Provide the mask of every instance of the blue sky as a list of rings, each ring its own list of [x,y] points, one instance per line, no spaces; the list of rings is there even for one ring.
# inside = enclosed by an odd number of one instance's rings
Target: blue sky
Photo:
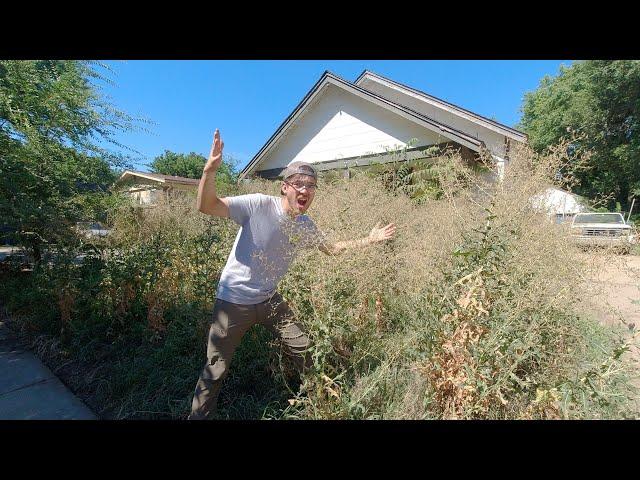
[[[352,82],[365,68],[512,127],[519,121],[524,94],[535,89],[544,75],[557,75],[560,64],[570,65],[568,60],[524,60],[518,61],[496,60],[451,61],[435,60],[406,61],[396,60],[376,61],[340,60],[336,61],[302,60],[271,61],[263,60],[188,61],[182,60],[153,61],[130,60],[107,62],[114,72],[110,77],[116,85],[102,85],[102,90],[118,108],[130,114],[142,116],[154,122],[149,128],[150,132],[137,132],[118,135],[118,140],[141,153],[143,159],[133,166],[141,170],[148,170],[143,164],[167,150],[181,153],[196,152],[207,156],[215,128],[219,128],[225,144],[225,152],[237,158],[241,168],[248,163],[327,69]]]

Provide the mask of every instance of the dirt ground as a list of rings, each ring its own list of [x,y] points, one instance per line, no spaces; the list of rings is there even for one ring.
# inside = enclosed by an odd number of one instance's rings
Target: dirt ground
[[[605,255],[592,253],[588,256],[591,268],[585,281],[586,292],[589,299],[585,304],[586,310],[603,324],[623,327],[625,331],[625,336],[631,344],[630,351],[627,355],[634,367],[634,384],[640,388],[640,255]]]
[[[612,256],[592,255],[590,259],[593,267],[588,279],[590,292],[593,293],[593,311],[601,322],[608,325],[620,324],[630,329],[640,330],[640,255],[622,255]]]

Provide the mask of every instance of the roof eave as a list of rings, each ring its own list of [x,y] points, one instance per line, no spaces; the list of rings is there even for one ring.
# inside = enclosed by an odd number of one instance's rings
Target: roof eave
[[[297,114],[305,109],[309,100],[326,84],[333,80],[332,83],[352,88],[367,96],[372,97],[414,118],[417,123],[427,124],[449,134],[445,136],[462,144],[474,150],[478,150],[484,147],[484,142],[469,136],[449,126],[436,121],[426,116],[407,107],[403,106],[354,84],[326,70],[321,77],[294,110],[283,122],[278,129],[267,141],[260,150],[239,174],[238,181],[242,180],[246,175],[250,173],[259,162],[266,152],[276,144],[279,139],[279,134],[284,133]],[[450,136],[456,137],[456,139],[450,138]],[[425,124],[421,126],[428,128]]]
[[[166,183],[164,179],[155,177],[150,175],[147,175],[143,172],[138,172],[129,170],[125,170],[119,178],[116,183],[128,180],[129,177],[141,177],[150,180],[162,183]]]
[[[242,180],[253,168],[259,161],[266,151],[271,148],[272,144],[277,138],[286,128],[290,122],[303,108],[306,103],[321,87],[328,77],[330,73],[327,69],[319,79],[283,122],[251,160],[241,171],[238,176],[238,181]]]
[[[487,123],[501,130],[506,134],[515,140],[527,142],[528,138],[528,135],[513,128],[490,119],[471,111],[414,88],[396,81],[375,73],[365,69],[354,82],[355,86],[367,75],[393,84],[398,87],[408,90],[416,94],[424,97],[462,112],[468,114],[484,123]]]

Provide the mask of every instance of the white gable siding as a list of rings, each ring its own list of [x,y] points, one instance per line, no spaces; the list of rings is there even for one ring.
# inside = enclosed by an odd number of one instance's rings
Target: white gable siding
[[[460,111],[453,112],[426,98],[412,92],[401,92],[394,86],[376,78],[365,77],[357,84],[361,87],[399,104],[423,114],[437,121],[450,126],[484,142],[487,148],[495,155],[503,158],[505,154],[505,135],[479,124],[472,116]]]
[[[303,117],[298,119],[289,131],[265,157],[260,163],[258,170],[265,170],[284,167],[293,161],[302,161],[314,163],[377,153],[384,153],[386,148],[404,147],[413,137],[418,140],[411,146],[424,146],[444,142],[448,139],[436,133],[432,132],[385,109],[333,85],[329,85]]]

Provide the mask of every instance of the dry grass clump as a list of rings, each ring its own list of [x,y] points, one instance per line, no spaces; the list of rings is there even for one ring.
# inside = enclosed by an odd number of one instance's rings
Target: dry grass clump
[[[194,196],[175,196],[151,208],[137,208],[123,201],[112,214],[112,233],[93,247],[81,262],[74,260],[78,252],[42,265],[21,283],[15,280],[7,298],[24,313],[23,324],[35,324],[37,332],[53,335],[48,339],[57,341],[82,372],[100,370],[100,375],[85,375],[88,382],[80,387],[93,399],[94,410],[106,418],[181,418],[188,409],[191,393],[204,358],[205,340],[219,276],[231,248],[238,227],[230,222],[205,216],[196,210]]]
[[[394,240],[328,257],[315,249],[301,250],[278,288],[310,335],[312,368],[303,375],[301,388],[286,389],[287,367],[280,373],[265,332],[257,328],[244,337],[221,395],[221,411],[234,418],[404,419],[531,418],[618,418],[638,415],[631,407],[623,354],[629,347],[584,314],[586,277],[613,257],[607,250],[586,256],[571,243],[568,230],[534,208],[531,199],[559,179],[570,185],[575,158],[567,159],[564,144],[543,155],[515,147],[501,183],[491,175],[478,175],[452,150],[430,161],[433,166],[400,164],[380,175],[362,171],[349,180],[335,176],[321,182],[309,214],[331,242],[363,238],[378,222],[398,225]],[[192,389],[201,367],[217,281],[238,229],[234,222],[197,213],[194,197],[176,197],[144,210],[123,206],[113,216],[113,233],[100,247],[100,255],[88,257],[80,264],[43,266],[21,298],[13,298],[12,305],[40,305],[32,317],[55,335],[66,334],[62,346],[92,369],[90,389],[99,408],[118,418],[182,418],[188,413]],[[279,196],[280,183],[257,180],[240,186],[234,194],[259,192]],[[14,296],[24,290],[7,286]]]
[[[169,234],[196,235],[204,231],[212,219],[208,216],[199,214],[195,209],[195,198],[193,193],[186,193],[167,196],[160,196],[156,204],[142,207],[130,202],[123,202],[116,211],[112,212],[110,216],[113,227],[109,240],[113,244],[132,244],[145,241],[159,231],[164,231]]]
[[[143,209],[131,206],[123,206],[114,217],[112,234],[109,239],[109,248],[105,253],[110,265],[123,267],[124,271],[114,271],[112,275],[106,275],[103,280],[104,293],[117,305],[118,312],[121,317],[136,298],[140,297],[147,308],[148,325],[152,330],[162,332],[167,328],[163,313],[176,304],[187,303],[199,304],[206,308],[213,305],[215,289],[212,290],[233,241],[237,228],[223,220],[200,214],[194,208],[195,200],[192,195],[178,195],[162,199],[152,207]],[[126,276],[126,282],[119,281]]]
[[[619,346],[611,335],[580,313],[583,292],[581,279],[589,266],[580,251],[571,243],[566,226],[554,224],[546,214],[533,208],[530,199],[550,186],[557,172],[567,168],[566,148],[560,147],[542,156],[524,148],[513,151],[502,182],[464,172],[447,178],[466,178],[467,188],[441,182],[439,200],[422,198],[418,204],[396,190],[385,189],[377,179],[364,175],[322,183],[309,212],[330,242],[364,237],[377,222],[397,224],[395,240],[330,257],[313,250],[301,252],[280,287],[299,319],[306,324],[313,342],[310,352],[315,366],[305,377],[301,392],[293,398],[282,416],[289,418],[595,418],[629,415]],[[603,378],[602,364],[618,365]]]

